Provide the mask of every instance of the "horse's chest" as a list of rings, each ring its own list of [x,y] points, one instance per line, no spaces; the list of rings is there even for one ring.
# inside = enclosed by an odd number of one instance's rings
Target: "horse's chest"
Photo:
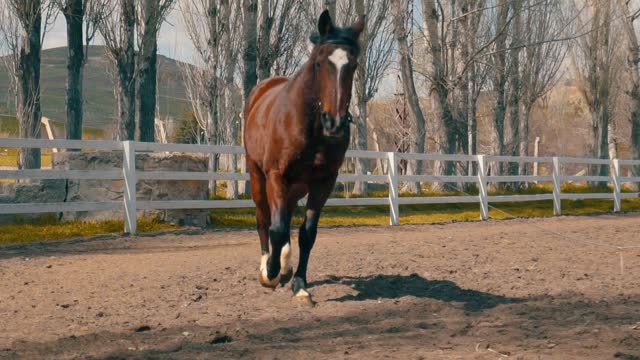
[[[311,164],[312,167],[321,167],[326,166],[328,162],[327,155],[324,151],[319,151],[312,155]]]
[[[341,159],[339,159],[332,153],[324,148],[320,148],[302,153],[297,160],[291,163],[288,168],[288,173],[299,181],[308,182],[313,178],[320,177],[337,170],[340,166]]]

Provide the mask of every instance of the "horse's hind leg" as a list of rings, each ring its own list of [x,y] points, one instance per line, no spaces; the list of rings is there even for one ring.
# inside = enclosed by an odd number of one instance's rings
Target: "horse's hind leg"
[[[282,275],[288,275],[288,263],[290,263],[290,255],[291,251],[290,242],[290,213],[287,202],[287,196],[285,183],[279,174],[270,173],[267,178],[267,195],[269,203],[269,209],[271,217],[271,224],[269,228],[269,241],[271,246],[271,250],[266,263],[266,271],[261,271],[260,280],[263,286],[275,288],[280,282]],[[285,267],[282,266],[284,262]]]
[[[298,300],[309,305],[314,305],[307,288],[307,268],[310,254],[316,239],[318,223],[321,211],[335,184],[335,178],[334,181],[318,182],[311,184],[307,204],[307,208],[304,221],[299,230],[299,239],[300,257],[298,265],[292,284],[292,288],[294,295],[294,299]]]
[[[248,162],[248,167],[250,174],[252,197],[256,205],[256,215],[257,229],[260,240],[261,250],[261,258],[259,279],[263,286],[268,286],[262,282],[262,273],[266,274],[267,263],[269,255],[269,229],[271,222],[269,207],[266,191],[266,182],[265,177],[261,170],[251,162]]]

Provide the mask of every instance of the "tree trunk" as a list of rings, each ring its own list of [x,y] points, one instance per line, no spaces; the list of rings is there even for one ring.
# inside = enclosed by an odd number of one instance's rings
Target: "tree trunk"
[[[225,68],[224,81],[223,105],[224,118],[229,120],[224,122],[230,125],[229,144],[234,145],[238,145],[238,134],[239,130],[238,111],[241,108],[235,102],[238,97],[235,90],[234,77],[236,66],[236,53],[233,49],[232,42],[233,41],[230,22],[232,6],[228,0],[221,1],[224,22],[223,29],[223,43],[229,45],[224,54],[224,70]],[[232,199],[237,199],[238,195],[238,180],[231,180],[227,182],[227,198]],[[234,154],[229,154],[228,172],[236,173],[238,168],[238,155]]]
[[[407,38],[407,33],[405,26],[407,13],[406,4],[402,1],[394,1],[392,5],[394,29],[394,34],[398,43],[400,70],[405,99],[409,105],[409,111],[414,122],[410,150],[415,153],[424,153],[426,132],[425,131],[425,119],[419,103],[419,99],[416,90],[413,75],[413,68]],[[415,169],[418,174],[422,171],[422,161],[411,161],[408,167],[413,169],[415,163]],[[413,183],[410,187],[410,191],[416,192],[420,192],[420,183]]]
[[[68,49],[67,73],[66,96],[66,112],[67,118],[65,124],[65,133],[66,139],[75,140],[82,140],[83,108],[83,75],[84,61],[83,30],[83,21],[84,15],[83,0],[69,0],[66,7],[63,11],[66,20]]]
[[[529,121],[531,110],[531,105],[527,104],[522,104],[521,106],[522,110],[519,117],[519,131],[518,156],[525,157],[529,155],[528,151],[529,135]],[[523,176],[528,174],[527,163],[522,162],[518,164],[518,175]]]
[[[25,27],[21,34],[22,38],[17,65],[18,78],[17,83],[16,104],[17,116],[19,124],[19,134],[21,138],[39,138],[41,126],[40,81],[41,49],[41,29],[42,17],[40,0],[29,0],[33,9],[33,19],[29,19],[23,23]],[[29,148],[21,148],[19,153],[18,164],[19,169],[39,169],[41,165],[41,149]]]
[[[243,52],[244,74],[243,75],[243,93],[245,102],[251,91],[257,83],[257,24],[258,4],[257,0],[243,0],[244,13],[243,32],[243,40],[244,45]],[[244,196],[250,194],[250,181],[245,181],[243,191]],[[246,156],[242,168],[246,171]],[[243,133],[240,137],[244,142],[244,129]],[[243,116],[241,122],[244,124],[245,117]]]
[[[134,0],[121,0],[121,31],[124,35],[122,45],[122,52],[116,57],[116,69],[117,75],[116,94],[118,106],[118,115],[116,131],[114,133],[114,140],[134,140],[135,131],[135,61],[134,40],[135,36],[134,32],[135,28],[135,7]]]
[[[162,21],[159,6],[158,0],[144,0],[143,5],[146,8],[142,11],[144,26],[137,36],[141,36],[140,46],[137,59],[137,79],[135,96],[136,98],[136,117],[138,124],[138,132],[139,140],[145,142],[155,142],[156,93],[157,95],[157,31],[160,27],[157,23]]]
[[[436,124],[435,142],[438,154],[454,154],[456,146],[455,121],[449,105],[449,91],[447,78],[443,56],[443,52],[441,38],[439,32],[439,23],[438,12],[434,0],[423,0],[422,5],[423,15],[428,35],[428,47],[430,54],[432,69],[431,78],[433,87],[435,91],[435,97],[432,101]],[[454,169],[453,162],[445,161],[436,161],[434,168],[434,175],[438,176],[447,175],[452,175]],[[442,190],[444,185],[443,183],[434,184],[437,190]]]
[[[356,105],[356,113],[354,117],[355,125],[355,130],[353,136],[356,150],[368,150],[368,146],[367,142],[368,138],[368,123],[367,104],[369,100],[366,92],[368,71],[367,66],[367,49],[369,41],[369,28],[365,24],[365,28],[361,34],[360,38],[360,44],[361,50],[358,61],[358,66],[356,70],[354,81],[354,85]],[[368,159],[357,158],[355,164],[355,174],[367,174],[369,168]],[[367,182],[356,181],[353,190],[353,194],[366,195],[368,190],[367,186]],[[365,7],[364,0],[355,0],[356,16],[365,16]]]
[[[491,143],[491,151],[492,155],[504,155],[504,130],[506,111],[506,101],[505,97],[507,78],[508,74],[507,69],[506,43],[507,35],[506,27],[508,18],[509,6],[505,0],[500,0],[498,5],[499,7],[498,11],[497,34],[495,42],[496,52],[494,65],[495,77],[494,87],[495,97],[495,102],[493,112],[494,113],[492,126]],[[502,167],[500,162],[493,162],[491,168],[491,175],[502,175]]]
[[[600,105],[592,114],[592,158],[601,159],[608,159],[608,151],[609,146],[608,142],[609,138],[609,113],[605,105]],[[597,165],[595,164],[590,166],[590,174],[597,176],[606,176],[608,167],[605,165]],[[604,187],[608,183],[604,182],[598,182],[590,184]]]
[[[271,33],[273,25],[273,19],[270,15],[271,10],[270,6],[271,0],[261,0],[261,19],[258,43],[258,79],[261,81],[270,77],[271,71],[272,60],[271,58],[273,49],[271,49],[270,42]]]
[[[623,22],[628,39],[628,54],[627,58],[631,71],[631,78],[632,82],[629,94],[631,101],[630,107],[631,129],[631,148],[632,158],[636,160],[640,159],[640,46],[634,26],[633,22],[634,18],[630,17],[629,4],[622,4],[622,8],[625,16]],[[640,178],[640,166],[633,166],[633,175]],[[640,182],[635,186],[640,189]]]
[[[257,83],[257,44],[257,22],[258,4],[257,0],[243,0],[244,12],[243,34],[244,42],[243,57],[244,67],[243,90],[245,99],[249,96],[250,92]]]
[[[157,91],[157,42],[155,37],[154,37],[152,46],[140,51],[139,54],[138,81],[136,85],[137,89],[135,95],[137,100],[136,107],[139,131],[139,140],[145,142],[155,142],[155,136],[156,97]]]
[[[522,0],[513,0],[512,4],[514,14],[510,57],[509,72],[510,90],[508,106],[510,114],[506,133],[508,136],[505,145],[507,153],[512,156],[516,156],[518,152],[520,116],[521,90],[520,63],[519,59],[520,55],[522,15]],[[508,175],[516,175],[518,171],[518,164],[512,162],[508,164]],[[514,188],[519,183],[513,183]]]

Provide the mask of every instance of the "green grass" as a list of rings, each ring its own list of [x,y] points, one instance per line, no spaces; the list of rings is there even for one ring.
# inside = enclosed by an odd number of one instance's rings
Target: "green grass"
[[[0,245],[23,243],[27,243],[37,241],[47,241],[68,239],[82,237],[90,237],[99,235],[114,234],[119,234],[123,232],[124,224],[122,220],[75,222],[59,222],[53,218],[46,216],[37,221],[28,223],[24,222],[16,224],[0,225]],[[177,226],[168,224],[152,219],[144,219],[140,218],[137,223],[139,233],[155,232],[165,230],[177,229]]]

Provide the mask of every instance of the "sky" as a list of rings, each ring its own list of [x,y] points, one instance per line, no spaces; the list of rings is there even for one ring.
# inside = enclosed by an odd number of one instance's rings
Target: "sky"
[[[185,27],[178,9],[174,8],[169,14],[162,26],[158,38],[158,53],[167,57],[175,59],[184,62],[193,63],[193,59],[194,49],[186,32]],[[59,15],[45,36],[43,48],[46,49],[66,46],[66,23],[63,15]],[[395,90],[395,75],[391,74],[382,81],[377,97],[383,97],[388,96],[393,94]],[[103,41],[98,33],[92,44],[95,45],[103,45]],[[395,68],[393,63],[390,68]]]
[[[174,9],[168,16],[160,31],[158,39],[158,48],[159,54],[182,61],[190,62],[193,54],[193,48],[189,39],[186,33],[178,10]],[[45,36],[43,47],[45,49],[67,46],[66,35],[66,23],[63,15],[59,15],[56,19],[53,25]],[[93,43],[95,45],[102,45],[103,41],[98,33]]]

